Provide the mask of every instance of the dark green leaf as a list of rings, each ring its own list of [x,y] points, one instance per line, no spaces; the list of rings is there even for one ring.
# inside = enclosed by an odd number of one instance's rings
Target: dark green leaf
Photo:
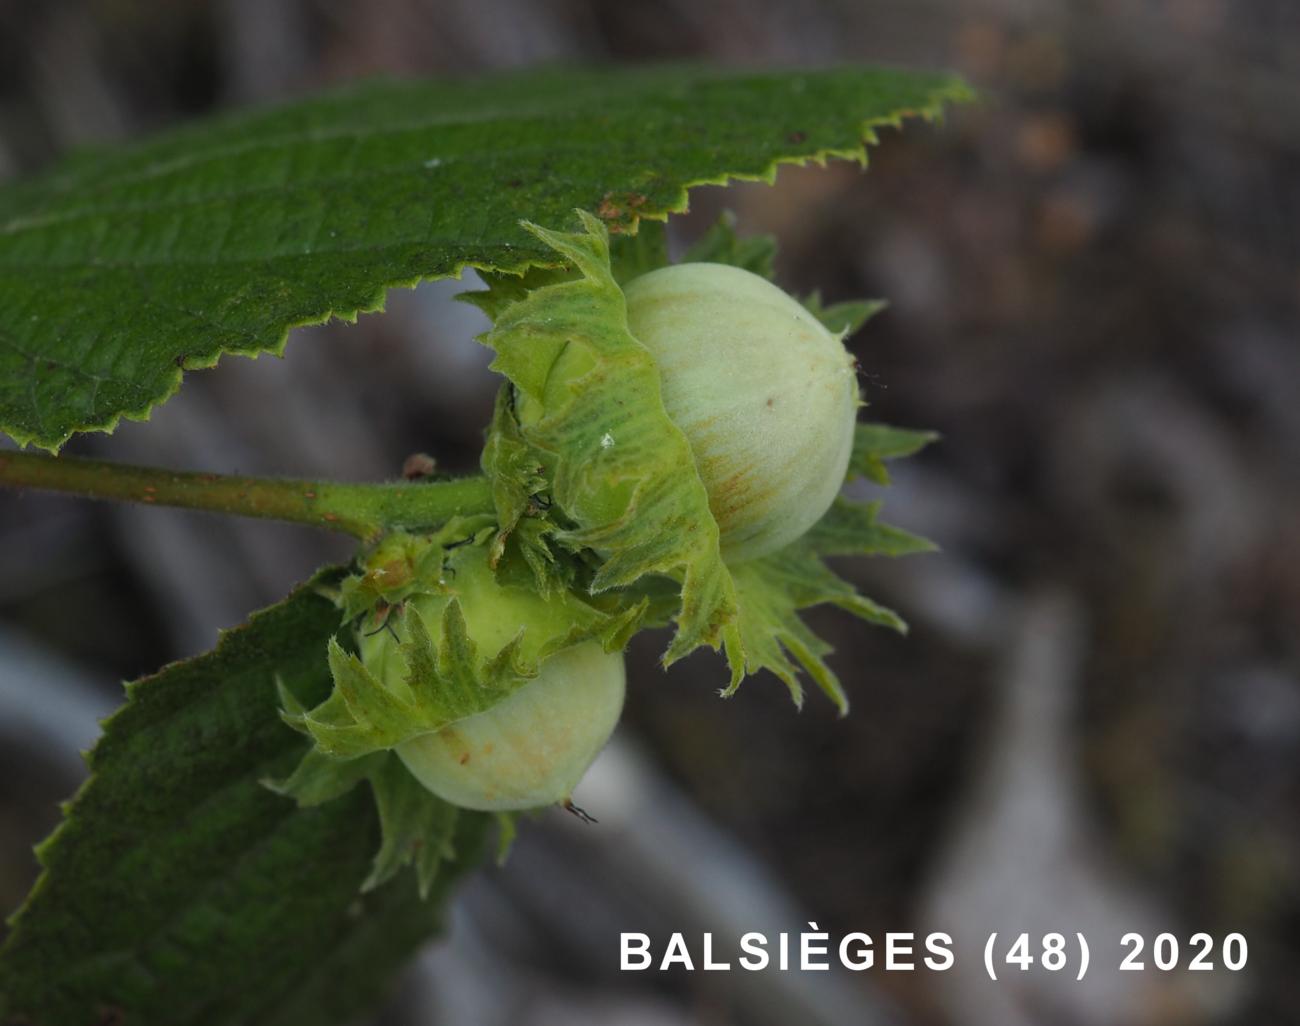
[[[14,922],[14,931],[0,955],[0,1020],[55,1026],[113,1021],[174,1026],[226,1023],[332,1023],[345,1021],[368,1004],[407,955],[436,929],[440,898],[453,879],[483,855],[487,817],[466,813],[458,818],[456,862],[442,864],[430,903],[417,901],[414,873],[366,895],[358,894],[380,842],[374,801],[366,788],[348,789],[345,778],[328,788],[343,797],[303,809],[259,783],[289,773],[306,744],[277,717],[276,678],[303,701],[319,701],[331,687],[324,651],[340,614],[317,588],[338,583],[339,572],[325,572],[284,602],[253,617],[247,626],[226,633],[217,649],[129,686],[129,702],[108,721],[90,760],[93,775],[71,804],[65,822],[38,850],[46,872]]]
[[[288,328],[380,308],[386,288],[457,274],[463,266],[514,271],[558,260],[545,243],[518,227],[522,217],[553,228],[573,225],[574,207],[596,212],[617,230],[685,208],[687,186],[737,177],[771,179],[777,162],[801,162],[833,156],[862,159],[876,128],[910,115],[937,116],[944,102],[969,98],[967,87],[950,76],[886,69],[759,73],[676,67],[603,72],[542,71],[481,81],[375,84],[277,109],[240,113],[125,148],[71,159],[41,178],[0,189],[0,428],[19,441],[55,448],[77,430],[111,430],[121,416],[142,418],[177,389],[183,370],[212,366],[222,354],[281,350]]]

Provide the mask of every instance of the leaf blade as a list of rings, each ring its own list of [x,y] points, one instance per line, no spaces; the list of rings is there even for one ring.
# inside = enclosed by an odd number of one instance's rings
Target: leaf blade
[[[47,1024],[94,1021],[113,1011],[129,1022],[199,1023],[273,1020],[282,1006],[310,1010],[309,1022],[340,1022],[372,1000],[399,961],[436,928],[437,909],[414,900],[414,878],[357,897],[380,840],[374,805],[367,788],[348,788],[346,777],[326,787],[316,797],[341,796],[304,810],[260,782],[289,772],[305,742],[277,718],[277,675],[293,694],[315,700],[330,687],[324,642],[337,627],[338,612],[316,589],[337,580],[337,571],[325,571],[285,600],[224,635],[216,650],[132,684],[127,704],[111,718],[90,758],[93,775],[74,800],[60,829],[39,847],[45,873],[14,922],[13,932],[0,953],[0,1016]],[[481,855],[486,817],[464,814],[455,843],[460,857],[433,884],[437,895]]]
[[[950,76],[877,69],[849,69],[796,73],[740,73],[676,66],[617,73],[543,71],[468,82],[376,84],[279,109],[238,114],[122,149],[71,159],[41,178],[0,189],[0,427],[18,441],[56,449],[76,431],[111,430],[122,416],[141,419],[178,389],[183,370],[212,366],[223,353],[281,352],[289,328],[381,308],[386,288],[459,274],[463,266],[511,271],[555,263],[553,254],[517,226],[522,216],[550,226],[567,224],[575,207],[597,212],[616,229],[685,209],[688,187],[738,178],[771,180],[777,164],[840,157],[862,160],[875,128],[911,115],[937,117],[944,103],[970,98],[969,89]]]

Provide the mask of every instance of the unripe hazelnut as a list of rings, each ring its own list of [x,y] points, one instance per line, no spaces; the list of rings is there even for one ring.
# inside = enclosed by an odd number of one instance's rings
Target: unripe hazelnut
[[[859,397],[854,362],[841,340],[790,295],[757,274],[728,265],[686,262],[649,272],[624,285],[630,332],[653,354],[660,370],[662,399],[668,415],[687,438],[720,531],[723,556],[733,562],[767,555],[800,537],[827,511],[843,483],[851,452]]]
[[[528,587],[498,584],[483,547],[469,545],[449,553],[444,590],[410,597],[383,630],[361,635],[358,654],[367,669],[387,684],[403,680],[408,670],[400,646],[407,641],[409,616],[420,615],[436,647],[440,645],[444,609],[454,596],[460,605],[467,634],[483,659],[491,659],[523,629],[517,654],[523,663],[539,663],[537,675],[492,707],[401,743],[394,750],[413,775],[438,797],[465,808],[506,811],[564,802],[611,735],[621,714],[625,690],[624,664],[620,652],[605,652],[597,641],[584,641],[564,647],[576,624],[563,602],[544,600]]]
[[[624,698],[624,667],[621,653],[605,653],[598,643],[590,641],[560,651],[542,663],[538,676],[491,709],[457,722],[437,732],[419,736],[399,745],[395,751],[409,770],[428,789],[448,802],[470,809],[510,811],[565,802],[608,739],[620,717]]]

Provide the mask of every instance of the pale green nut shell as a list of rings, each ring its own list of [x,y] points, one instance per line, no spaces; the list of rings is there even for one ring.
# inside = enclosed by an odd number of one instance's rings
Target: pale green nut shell
[[[465,808],[499,812],[538,807],[565,801],[616,727],[624,703],[625,675],[621,652],[606,653],[597,642],[587,641],[561,649],[541,660],[538,675],[492,708],[396,746],[395,751],[415,777],[437,796]],[[527,662],[536,661],[544,651],[568,637],[585,606],[573,599],[544,599],[528,587],[498,584],[482,546],[464,546],[450,552],[445,569],[445,592],[409,598],[403,616],[394,616],[385,630],[365,632],[359,639],[360,656],[367,669],[382,679],[403,679],[407,670],[399,645],[407,637],[403,617],[417,611],[438,643],[443,610],[453,596],[459,601],[468,635],[484,659],[495,655],[524,628],[518,654]]]
[[[687,438],[719,528],[723,556],[734,562],[766,555],[801,537],[827,511],[843,483],[851,453],[859,395],[854,362],[841,340],[793,298],[761,276],[726,264],[688,263],[661,268],[634,279],[624,287],[630,332],[653,354],[660,368],[663,403],[669,416]]]
[[[412,774],[436,796],[464,808],[492,811],[522,810],[566,801],[611,735],[621,715],[626,687],[622,654],[605,652],[596,642],[586,642],[557,653],[542,664],[539,675],[502,702],[488,710],[455,723],[434,734],[423,735],[399,745],[395,751]]]

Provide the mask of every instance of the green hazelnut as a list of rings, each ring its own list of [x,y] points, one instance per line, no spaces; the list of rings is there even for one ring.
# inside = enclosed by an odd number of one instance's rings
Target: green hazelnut
[[[454,597],[460,606],[468,636],[484,659],[491,659],[519,634],[518,658],[522,663],[537,666],[537,674],[492,707],[396,745],[395,752],[413,775],[438,797],[465,808],[504,811],[531,808],[565,801],[615,729],[624,703],[625,679],[622,654],[606,651],[594,640],[569,643],[578,617],[591,612],[576,601],[545,600],[529,587],[498,583],[483,547],[466,546],[452,550],[442,570],[443,584],[436,590],[408,598],[381,631],[362,631],[358,651],[365,668],[385,682],[404,680],[408,668],[400,646],[407,641],[409,617],[418,613],[438,647],[444,609]]]
[[[486,711],[457,722],[437,732],[416,737],[395,748],[400,759],[422,784],[442,799],[468,809],[512,811],[565,802],[609,738],[620,717],[624,698],[624,667],[621,653],[605,653],[597,642],[584,642],[553,655],[541,665],[537,676],[500,703]]]
[[[801,304],[764,278],[742,269],[721,264],[687,263],[665,267],[636,278],[624,286],[630,333],[654,355],[660,372],[662,398],[667,414],[687,438],[719,528],[723,556],[733,562],[767,555],[800,537],[827,511],[843,483],[851,452],[859,397],[854,361],[837,334],[830,332]]]

